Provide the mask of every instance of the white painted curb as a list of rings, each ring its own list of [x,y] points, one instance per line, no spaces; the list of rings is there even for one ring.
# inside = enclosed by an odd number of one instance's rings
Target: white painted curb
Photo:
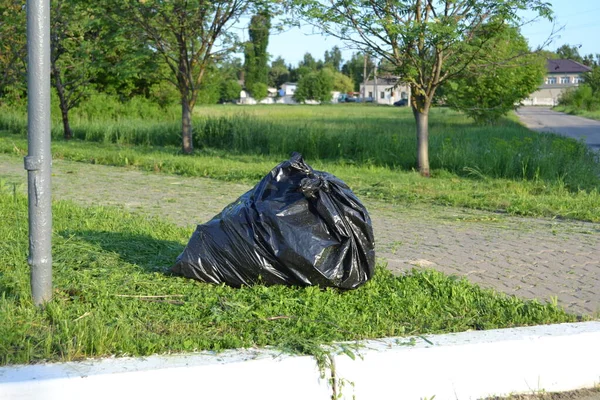
[[[579,323],[469,332],[413,338],[390,338],[363,342],[355,361],[341,352],[333,357],[338,390],[343,399],[369,400],[396,399],[420,400],[426,398],[461,400],[476,399],[486,396],[538,391],[562,391],[594,386],[600,382],[600,322]],[[313,357],[284,355],[272,350],[236,350],[217,354],[205,352],[189,355],[158,356],[97,360],[0,368],[0,399],[112,400],[119,399],[258,399],[262,400],[301,399],[331,399],[330,368],[323,378]]]

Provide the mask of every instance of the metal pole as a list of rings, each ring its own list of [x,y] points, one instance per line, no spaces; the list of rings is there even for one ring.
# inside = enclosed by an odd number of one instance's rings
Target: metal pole
[[[368,53],[364,52],[364,57],[363,76],[363,88],[362,99],[363,103],[366,103],[366,96],[367,90],[366,92],[367,72],[367,54]]]
[[[29,253],[28,262],[31,267],[31,285],[34,305],[41,305],[50,300],[52,296],[52,266],[51,243],[52,224],[51,193],[50,111],[50,0],[27,0],[28,88],[28,154],[24,160],[25,168],[28,172],[29,232]]]
[[[375,92],[373,101],[375,105],[379,103],[378,83],[377,77],[378,69],[377,71],[378,65],[378,61],[376,57],[375,61],[374,72],[374,92]]]

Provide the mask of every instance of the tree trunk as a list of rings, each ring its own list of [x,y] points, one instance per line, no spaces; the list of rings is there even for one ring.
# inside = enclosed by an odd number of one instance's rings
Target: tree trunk
[[[415,118],[417,130],[417,162],[419,171],[422,176],[429,177],[430,175],[429,159],[428,154],[428,110],[424,111],[419,111],[417,108],[413,107],[413,113]]]
[[[65,140],[69,140],[73,137],[69,122],[68,113],[68,109],[65,103],[64,105],[62,100],[60,105],[61,111],[63,124],[64,134],[64,138]]]
[[[190,101],[185,97],[187,96],[182,96],[182,150],[184,154],[191,154],[193,151],[192,135],[191,116],[191,108]]]
[[[56,65],[53,65],[53,70],[55,87],[59,98],[59,102],[62,118],[63,123],[64,139],[69,141],[72,137],[72,132],[70,127],[68,113],[69,109],[65,95],[65,91],[62,82],[61,78],[60,71]]]

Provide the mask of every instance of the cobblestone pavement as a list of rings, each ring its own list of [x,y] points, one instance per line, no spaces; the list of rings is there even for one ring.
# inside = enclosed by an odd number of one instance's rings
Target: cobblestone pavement
[[[465,209],[425,205],[395,205],[367,200],[366,204],[373,220],[378,258],[386,262],[391,270],[398,273],[413,268],[434,268],[448,274],[463,276],[480,285],[524,298],[536,298],[542,301],[549,301],[554,298],[570,312],[581,314],[594,314],[600,312],[600,224],[587,222],[513,217],[502,214]],[[160,217],[190,228],[190,235],[195,224],[207,221],[229,203],[251,187],[247,185],[229,183],[207,179],[146,173],[130,169],[78,163],[56,160],[53,166],[53,198],[71,200],[87,205],[111,205],[147,215]],[[0,178],[11,183],[23,183],[21,190],[25,191],[26,173],[23,168],[22,158],[0,155]]]

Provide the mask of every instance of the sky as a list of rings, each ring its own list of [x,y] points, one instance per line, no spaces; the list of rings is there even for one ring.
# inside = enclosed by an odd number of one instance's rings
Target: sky
[[[542,45],[547,41],[553,30],[558,30],[553,40],[545,49],[553,51],[564,44],[580,46],[578,51],[582,55],[600,53],[600,0],[549,0],[555,15],[554,24],[545,20],[534,21],[521,28],[522,33],[528,40],[531,48],[535,48]],[[302,28],[295,28],[279,34],[272,34],[269,40],[268,51],[271,55],[271,61],[282,55],[286,63],[296,65],[303,57],[306,52],[310,52],[316,59],[323,59],[324,52],[336,45],[341,48],[344,60],[349,59],[353,51],[342,42],[337,39],[320,35],[307,25]],[[533,15],[524,14],[524,17],[531,19]]]

